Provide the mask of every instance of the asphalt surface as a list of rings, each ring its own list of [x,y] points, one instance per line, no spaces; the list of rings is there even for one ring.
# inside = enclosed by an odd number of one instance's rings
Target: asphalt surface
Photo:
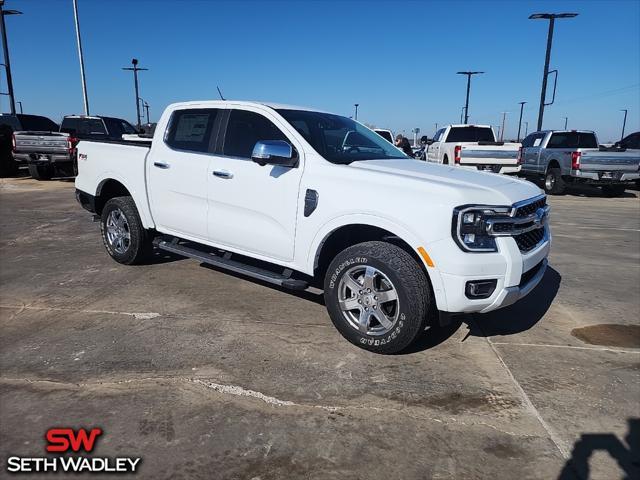
[[[160,255],[149,265],[129,267],[111,261],[100,242],[99,227],[75,202],[72,181],[38,182],[24,178],[0,181],[0,477],[5,476],[8,455],[39,457],[45,455],[45,431],[51,427],[100,427],[104,430],[92,455],[104,457],[142,457],[138,478],[313,479],[421,479],[638,478],[640,474],[640,203],[638,191],[628,191],[624,198],[602,198],[594,189],[551,199],[553,244],[549,270],[540,286],[523,302],[494,313],[466,317],[462,323],[427,337],[410,353],[385,357],[360,350],[343,340],[331,324],[319,294],[294,294],[202,266],[195,261]]]

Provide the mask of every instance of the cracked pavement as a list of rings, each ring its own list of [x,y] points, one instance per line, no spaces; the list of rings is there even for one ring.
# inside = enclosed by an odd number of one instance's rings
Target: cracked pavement
[[[101,427],[104,431],[94,453],[101,456],[142,456],[138,478],[176,478],[274,479],[278,478],[433,479],[518,478],[631,478],[638,473],[638,425],[640,414],[640,335],[637,330],[640,311],[640,202],[637,191],[629,190],[624,198],[606,199],[590,191],[550,199],[554,242],[548,271],[542,285],[521,303],[491,314],[465,317],[462,324],[430,334],[408,354],[383,357],[352,347],[334,329],[317,292],[292,293],[199,265],[194,261],[160,254],[150,265],[128,267],[113,263],[102,247],[98,226],[76,203],[72,181],[41,182],[20,178],[0,181],[0,456],[4,474],[7,455],[43,456],[45,431],[52,426]]]

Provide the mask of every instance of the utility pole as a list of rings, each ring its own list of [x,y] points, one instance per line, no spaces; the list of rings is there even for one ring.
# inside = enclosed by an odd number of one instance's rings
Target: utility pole
[[[500,141],[503,141],[504,137],[505,123],[507,113],[510,113],[508,112],[502,112],[502,127],[500,131]]]
[[[467,79],[466,98],[464,110],[465,113],[464,118],[464,124],[468,123],[469,104],[470,88],[471,76],[473,75],[486,73],[481,71],[460,71],[455,74],[463,75],[467,75]]]
[[[138,60],[134,57],[131,62],[134,67],[122,67],[123,70],[133,71],[134,75],[135,98],[137,117],[137,129],[140,130],[141,126],[140,110],[138,81],[138,77],[137,72],[140,71],[145,71],[149,69],[143,68],[138,67]]]
[[[549,20],[549,24],[545,60],[542,83],[541,95],[539,109],[537,128],[538,131],[542,130],[547,85],[547,81],[549,73],[549,67],[555,20],[557,18],[572,18],[577,16],[577,13],[562,13],[558,14],[546,13],[541,13],[537,14],[533,14],[528,17],[530,19],[544,19]]]
[[[357,103],[354,104],[355,110],[355,118],[354,118],[357,122],[358,116],[358,108],[359,104]]]
[[[0,0],[0,27],[3,46],[3,50],[5,63],[4,63],[6,74],[8,91],[8,95],[10,100],[10,112],[15,115],[16,111],[13,85],[11,71],[9,52],[7,38],[5,20],[5,15],[19,15],[23,13],[16,10],[4,10],[4,0]]]
[[[146,111],[146,114],[147,124],[150,124],[149,115],[149,105],[145,100],[144,105],[144,107]]]
[[[84,106],[85,115],[89,116],[89,107],[86,84],[85,72],[80,30],[78,13],[77,0],[73,0],[74,15],[76,31],[78,53],[79,59],[81,77],[82,87]]]
[[[564,116],[566,117],[562,117],[565,119],[564,128],[565,131],[567,129],[568,121],[568,117]]]
[[[624,111],[624,117],[621,136],[621,142],[624,137],[624,134],[626,125],[626,121],[627,117],[628,109],[623,109],[620,111]]]
[[[527,102],[523,101],[518,103],[520,104],[520,112],[517,137],[517,142],[520,142],[520,137],[522,121],[523,114],[523,110],[524,106]]]

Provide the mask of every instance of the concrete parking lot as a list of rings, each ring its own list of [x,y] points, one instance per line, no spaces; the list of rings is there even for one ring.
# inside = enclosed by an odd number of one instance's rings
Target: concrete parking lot
[[[329,321],[321,296],[311,292],[294,294],[198,265],[192,260],[158,255],[149,265],[129,267],[112,262],[102,247],[98,224],[76,204],[72,181],[37,182],[27,177],[0,182],[0,450],[4,474],[8,455],[44,456],[44,432],[52,426],[101,427],[104,431],[94,453],[101,456],[141,456],[140,478],[311,479],[421,479],[638,478],[640,471],[640,194],[630,189],[623,198],[602,198],[595,189],[550,198],[554,242],[548,271],[542,284],[521,303],[495,313],[466,317],[462,323],[430,335],[410,353],[385,357],[357,349],[342,338]]]

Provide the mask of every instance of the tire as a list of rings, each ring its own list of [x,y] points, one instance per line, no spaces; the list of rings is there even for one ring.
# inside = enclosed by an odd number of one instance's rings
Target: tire
[[[624,193],[626,189],[626,185],[605,185],[601,187],[601,188],[603,195],[607,197],[616,197],[620,196]]]
[[[17,175],[19,170],[18,163],[14,160],[12,155],[10,153],[6,154],[3,154],[0,160],[0,178],[12,177]]]
[[[544,188],[545,192],[551,195],[563,195],[566,191],[566,184],[562,177],[560,168],[553,167],[548,169],[544,179]]]
[[[53,168],[49,166],[40,166],[29,164],[28,167],[29,173],[33,179],[41,181],[44,180],[50,180],[53,176]]]
[[[432,295],[427,277],[417,262],[404,250],[394,245],[379,241],[370,241],[351,246],[338,254],[331,263],[325,276],[324,285],[325,303],[332,322],[343,337],[358,347],[382,354],[393,354],[406,349],[423,333],[427,325]],[[382,302],[380,292],[389,300]]]
[[[129,265],[140,263],[150,255],[153,250],[152,237],[143,226],[133,199],[128,196],[111,198],[103,208],[101,216],[101,233],[104,245],[110,256],[119,263]]]

